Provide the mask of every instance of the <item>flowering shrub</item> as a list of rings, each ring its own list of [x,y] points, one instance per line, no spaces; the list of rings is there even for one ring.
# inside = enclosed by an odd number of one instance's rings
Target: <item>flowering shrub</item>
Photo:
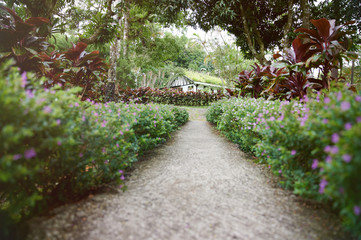
[[[67,91],[57,90],[44,90],[39,87],[29,89],[24,86],[37,86],[37,82],[31,80],[31,74],[25,73],[20,77],[16,69],[7,69],[3,67],[0,71],[0,112],[5,113],[0,115],[0,217],[4,211],[17,221],[46,210],[52,206],[81,195],[103,183],[117,181],[121,188],[125,188],[123,184],[125,169],[137,160],[138,155],[160,143],[164,142],[169,133],[175,130],[188,119],[188,112],[168,106],[115,103],[98,104],[89,100],[82,102],[75,95],[81,89],[72,89]]]
[[[214,102],[226,97],[224,94],[218,93],[211,93],[199,91],[196,92],[192,91],[185,92],[174,89],[153,89],[146,87],[147,88],[129,89],[119,89],[119,101],[128,102],[146,103],[151,102],[165,104],[179,105],[186,106],[206,106],[213,102]]]
[[[337,92],[331,92],[326,95],[318,94],[311,99],[305,98],[300,102],[296,101],[289,102],[285,101],[266,101],[262,99],[235,99],[225,100],[212,104],[207,114],[208,121],[215,123],[219,129],[231,140],[239,144],[241,149],[251,152],[257,157],[257,161],[266,164],[275,175],[279,176],[280,185],[286,188],[291,189],[297,194],[320,201],[332,201],[335,207],[339,210],[346,227],[358,236],[361,236],[361,190],[359,185],[360,179],[359,174],[361,170],[361,143],[360,139],[361,109],[361,96],[353,93],[345,89]]]

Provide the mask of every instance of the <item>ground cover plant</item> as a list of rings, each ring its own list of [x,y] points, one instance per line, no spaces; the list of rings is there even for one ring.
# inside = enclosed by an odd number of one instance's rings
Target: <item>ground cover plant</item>
[[[309,98],[305,98],[300,101],[269,101],[262,98],[257,99],[251,98],[223,100],[212,104],[207,114],[207,120],[217,125],[218,129],[227,137],[238,144],[242,150],[253,153],[257,158],[258,162],[266,164],[275,175],[279,176],[280,185],[302,196],[325,202],[330,201],[339,212],[346,228],[361,238],[361,210],[361,189],[359,185],[361,166],[360,143],[361,105],[361,94],[352,92],[346,87],[332,91],[315,94]]]
[[[17,69],[9,68],[9,63],[2,66],[0,70],[0,112],[5,113],[0,115],[0,196],[0,221],[5,224],[10,219],[16,222],[46,211],[51,207],[82,195],[88,191],[108,182],[115,181],[121,189],[125,189],[124,182],[124,171],[145,151],[165,141],[169,134],[188,120],[188,113],[184,110],[164,105],[128,103],[97,103],[89,99],[81,102],[76,95],[82,89],[76,88],[64,91],[59,88],[44,89],[38,85],[44,80],[35,79],[34,74],[24,72],[20,75]]]
[[[118,93],[117,101],[130,102],[143,103],[147,103],[152,102],[162,104],[167,104],[185,106],[207,106],[211,103],[227,97],[228,96],[220,92],[215,93],[211,93],[200,91],[195,92],[191,91],[184,92],[176,89],[166,89],[168,88],[160,89],[153,89],[149,87],[133,89],[119,89]]]

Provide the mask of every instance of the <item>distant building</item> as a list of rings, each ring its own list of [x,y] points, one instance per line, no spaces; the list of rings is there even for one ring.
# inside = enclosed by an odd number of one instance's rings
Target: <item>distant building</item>
[[[212,84],[200,82],[196,82],[189,78],[185,76],[177,76],[177,77],[169,82],[167,86],[169,88],[173,88],[182,89],[182,91],[197,91],[199,90],[211,92],[218,92],[216,91],[225,88],[219,85]]]

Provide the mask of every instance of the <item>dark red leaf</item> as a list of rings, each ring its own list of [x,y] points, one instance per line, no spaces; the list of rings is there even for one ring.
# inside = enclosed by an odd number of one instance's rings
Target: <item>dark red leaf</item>
[[[320,19],[317,20],[313,19],[312,18],[311,22],[317,29],[319,34],[323,39],[326,43],[327,40],[330,35],[330,28],[331,26],[329,20],[325,19],[327,18],[324,18]]]

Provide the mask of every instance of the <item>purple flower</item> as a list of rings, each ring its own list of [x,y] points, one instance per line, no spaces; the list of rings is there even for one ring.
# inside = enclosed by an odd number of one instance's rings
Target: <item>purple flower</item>
[[[46,113],[47,114],[52,112],[52,110],[50,106],[45,106],[43,109],[44,113]]]
[[[356,119],[357,123],[360,123],[361,121],[361,116],[357,117],[357,121]]]
[[[337,143],[339,140],[339,135],[337,133],[333,133],[335,134],[332,134],[332,141],[333,143]]]
[[[57,143],[58,146],[61,146],[62,144],[61,140],[60,142],[59,140]]]
[[[325,124],[329,123],[328,122],[328,119],[324,119],[321,121]]]
[[[325,160],[327,163],[331,163],[332,159],[332,157],[331,156],[327,156]]]
[[[318,159],[314,159],[312,165],[312,169],[316,169],[318,166],[318,162],[319,164]]]
[[[13,156],[13,160],[18,160],[23,156],[20,154],[16,154]]]
[[[351,155],[347,154],[344,154],[342,157],[345,162],[348,163],[350,162],[352,158]]]
[[[331,151],[329,151],[333,154],[337,154],[339,150],[337,146],[333,146],[332,148],[331,146]]]
[[[356,205],[355,205],[353,209],[354,210],[354,214],[357,216],[359,216],[361,212],[360,206]]]
[[[31,149],[26,150],[24,154],[24,155],[26,159],[30,159],[36,156],[36,153],[34,148],[29,148]]]
[[[84,114],[82,117],[82,121],[85,122],[86,120],[86,118]]]
[[[277,171],[279,172],[280,175],[282,172],[282,170]]]
[[[328,183],[327,180],[323,179],[322,179],[319,185],[319,193],[322,193],[320,194],[324,193],[324,190]]]
[[[292,150],[291,153],[291,155],[295,155],[296,154],[296,150]]]
[[[106,152],[106,148],[104,146],[102,149],[103,154],[104,153]]]
[[[124,134],[121,130],[119,131],[120,135],[123,135]]]
[[[123,173],[123,170],[121,170],[117,171],[121,174]]]
[[[61,124],[61,120],[59,119],[57,119],[56,122],[57,125],[60,125]]]
[[[79,105],[79,103],[77,102],[75,102],[74,106],[78,107]]]
[[[125,179],[124,175],[121,175],[120,179],[122,180],[126,180]]]
[[[22,80],[21,87],[24,88],[25,88],[25,87],[27,83],[27,76],[25,71],[21,74]]]
[[[117,142],[116,147],[120,148],[119,147],[119,144]]]
[[[79,153],[79,157],[82,158],[83,157],[83,153]]]
[[[28,98],[33,98],[34,97],[34,93],[30,90],[27,89],[25,92]]]
[[[342,98],[342,94],[343,93],[339,92],[337,94],[337,99],[339,102]]]
[[[324,99],[324,103],[326,104],[330,103],[330,98],[326,97]]]
[[[344,126],[345,130],[350,130],[352,128],[352,124],[350,123],[346,123]]]
[[[355,99],[357,102],[361,102],[361,96],[356,96]]]
[[[350,109],[351,105],[349,102],[345,101],[344,100],[341,104],[341,110],[344,111],[348,111],[346,110]]]
[[[324,149],[324,152],[330,152],[331,150],[331,146],[327,145]]]

